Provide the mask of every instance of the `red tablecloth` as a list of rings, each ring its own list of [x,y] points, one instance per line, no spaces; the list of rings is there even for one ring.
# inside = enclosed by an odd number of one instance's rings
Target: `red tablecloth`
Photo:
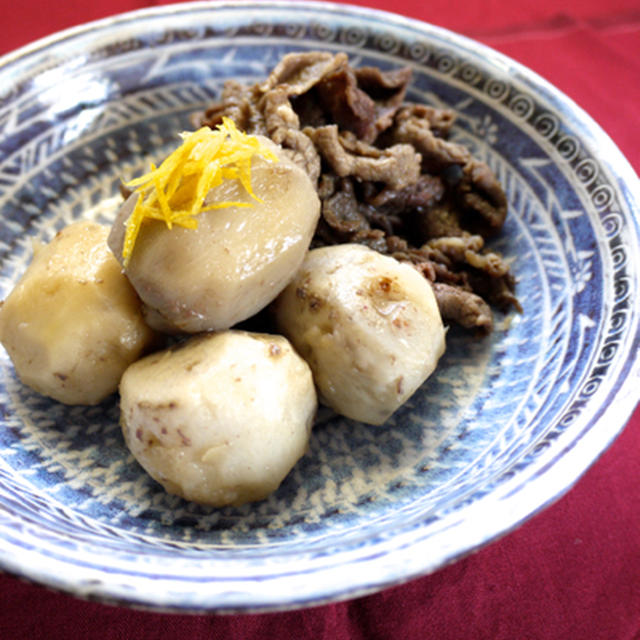
[[[46,638],[50,640],[77,638],[141,639],[204,638],[307,638],[332,640],[393,638],[484,639],[506,640],[543,639],[632,640],[640,636],[640,412],[636,411],[624,432],[566,496],[513,532],[476,553],[436,573],[374,595],[342,603],[294,612],[233,616],[187,616],[142,612],[83,601],[0,575],[0,638],[8,640]],[[469,35],[529,66],[569,95],[598,121],[640,173],[640,0],[570,0],[561,4],[551,0],[488,0],[484,2],[439,0],[355,0],[360,4],[391,10]],[[105,0],[54,2],[42,0],[3,0],[1,54],[60,29],[108,15],[155,4],[141,0]]]

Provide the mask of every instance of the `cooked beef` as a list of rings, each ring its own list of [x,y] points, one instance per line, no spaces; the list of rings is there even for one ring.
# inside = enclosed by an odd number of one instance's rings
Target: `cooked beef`
[[[434,262],[446,266],[450,273],[464,274],[464,283],[477,294],[502,310],[506,310],[512,306],[521,311],[521,307],[513,294],[515,286],[515,279],[511,273],[508,265],[498,253],[484,250],[484,239],[480,236],[466,233],[459,237],[445,237],[431,240],[423,248]]]
[[[310,52],[287,54],[263,82],[248,87],[232,80],[226,82],[218,102],[196,117],[195,125],[217,126],[225,115],[233,119],[238,127],[250,133],[266,135],[279,144],[306,171],[317,186],[323,211],[311,246],[357,241],[412,265],[431,281],[444,319],[488,333],[493,325],[490,303],[503,310],[520,307],[514,295],[515,280],[503,258],[485,248],[485,240],[501,230],[507,211],[507,199],[494,173],[463,146],[448,139],[456,115],[450,110],[404,101],[412,70],[408,68],[386,71],[372,67],[352,68],[345,54]]]
[[[476,270],[469,270],[467,277],[469,283],[473,290],[492,305],[505,312],[512,308],[522,313],[522,307],[514,294],[516,282],[513,274],[509,272],[500,277],[495,278],[487,277],[486,271]]]
[[[437,174],[453,164],[464,166],[471,160],[471,153],[463,146],[449,141],[437,135],[431,127],[430,112],[419,110],[413,106],[401,108],[396,114],[393,128],[385,138],[392,143],[404,143],[412,145],[421,155],[423,171],[427,173]]]
[[[332,123],[327,120],[327,114],[319,100],[315,89],[299,96],[295,96],[291,98],[291,103],[300,120],[300,126],[301,130],[307,127],[320,127]]]
[[[465,328],[476,329],[483,334],[490,333],[493,327],[493,318],[491,310],[487,303],[479,296],[461,288],[442,283],[434,283],[433,288],[443,320],[455,322]]]
[[[254,135],[267,135],[263,116],[258,107],[258,99],[255,89],[241,84],[234,80],[227,80],[224,84],[220,101],[210,105],[204,112],[193,114],[194,127],[207,126],[212,128],[222,123],[222,117],[226,116],[233,120],[238,128]]]
[[[400,121],[410,117],[427,122],[430,130],[435,136],[442,138],[447,138],[450,132],[451,127],[455,121],[455,111],[445,108],[438,108],[431,106],[417,103],[405,102],[399,111],[396,120]]]
[[[409,210],[427,211],[443,199],[445,191],[445,185],[440,177],[422,173],[415,182],[400,189],[387,186],[380,190],[372,189],[365,197],[367,203],[388,214],[400,213]]]
[[[312,141],[300,131],[293,129],[288,129],[282,133],[281,140],[281,144],[293,162],[294,162],[305,170],[314,184],[315,184],[320,174],[321,168],[321,164],[320,157]]]
[[[407,86],[411,78],[411,70],[407,68],[384,72],[377,68],[369,67],[354,70],[349,66],[344,66],[325,76],[317,85],[315,89],[316,94],[327,115],[327,121],[334,123],[342,130],[352,132],[358,139],[368,143],[374,143],[380,132],[392,125],[394,114],[403,102]]]
[[[258,104],[261,112],[264,118],[267,135],[275,142],[280,145],[285,133],[289,128],[300,131],[300,122],[298,117],[291,105],[286,86],[279,86],[262,95]]]
[[[325,121],[334,122],[342,131],[350,131],[360,139],[370,143],[374,141],[377,136],[376,119],[376,106],[373,100],[363,91],[358,88],[354,71],[349,67],[333,73],[323,79],[316,87],[316,95],[325,114]]]
[[[350,180],[343,179],[336,190],[322,201],[322,215],[325,221],[333,231],[347,242],[355,232],[371,229],[369,223],[361,211],[361,206],[355,195],[353,184]]]
[[[419,238],[426,240],[442,237],[453,237],[461,235],[464,231],[460,223],[460,217],[458,211],[450,206],[445,202],[422,211],[416,222],[417,232]]]
[[[463,169],[463,175],[457,187],[457,198],[462,208],[468,228],[486,237],[494,235],[502,228],[507,214],[507,200],[504,192],[494,174],[486,164],[472,158],[466,164]]]
[[[305,93],[326,76],[340,68],[348,65],[348,59],[345,53],[332,54],[327,52],[313,51],[315,52],[293,53],[285,55],[263,83],[259,85],[260,94],[265,94],[277,87],[286,87],[288,96],[296,96]]]
[[[390,254],[388,244],[389,236],[386,235],[385,232],[379,229],[369,229],[367,230],[359,231],[350,238],[350,242],[353,242],[367,246],[383,254]]]
[[[376,105],[376,112],[375,125],[378,134],[391,126],[395,114],[404,101],[407,89],[412,77],[412,70],[408,67],[387,71],[382,71],[376,67],[362,67],[355,70],[358,88],[370,96]]]
[[[288,96],[286,86],[278,86],[262,96],[258,104],[263,115],[267,134],[272,140],[290,152],[291,159],[304,168],[315,184],[320,174],[320,157],[313,143],[300,129],[299,119],[292,107]]]
[[[234,81],[226,81],[220,100],[203,113],[195,115],[195,125],[213,127],[220,123],[224,115],[232,118],[238,127],[249,133],[267,135],[287,150],[292,160],[304,168],[315,183],[320,174],[320,158],[312,142],[300,129],[300,120],[292,105],[291,99],[305,93],[326,75],[347,64],[346,54],[333,55],[325,52],[292,53],[284,56],[265,81],[252,87],[246,87]]]
[[[501,276],[508,271],[508,267],[496,253],[482,255],[478,253],[484,248],[484,241],[481,236],[464,233],[460,236],[454,237],[443,237],[432,239],[426,243],[425,249],[430,250],[437,260],[449,266],[456,264],[470,264],[478,268],[484,268],[493,277]]]
[[[447,133],[450,126],[449,115],[444,112],[412,105],[399,110],[395,118],[395,124],[386,140],[392,143],[410,143],[422,156],[422,170],[427,173],[440,175],[449,188],[451,196],[451,206],[457,208],[465,218],[465,226],[486,237],[494,235],[503,225],[507,211],[507,201],[503,190],[490,168],[483,162],[472,157],[468,149],[459,144],[447,140],[440,136]]]
[[[308,127],[303,131],[312,141],[334,173],[340,177],[353,176],[364,181],[382,182],[394,189],[401,189],[416,182],[420,174],[420,156],[411,145],[399,144],[383,149],[361,142],[348,132],[340,133],[336,124],[315,128]]]

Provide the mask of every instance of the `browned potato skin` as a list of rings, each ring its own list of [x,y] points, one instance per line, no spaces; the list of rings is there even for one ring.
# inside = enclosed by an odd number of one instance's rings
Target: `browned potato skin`
[[[157,337],[143,320],[140,301],[106,244],[109,227],[85,220],[70,225],[58,233],[48,245],[36,247],[32,263],[0,308],[0,340],[7,351],[22,382],[36,391],[61,402],[72,405],[90,405],[98,403],[117,390],[122,373]]]
[[[175,226],[170,230],[163,221],[144,220],[130,260],[124,271],[146,306],[147,322],[162,331],[196,333],[203,331],[227,329],[255,314],[271,302],[294,276],[307,251],[319,217],[320,201],[307,173],[282,155],[278,163],[271,163],[256,157],[252,166],[252,189],[262,202],[253,201],[236,179],[226,181],[208,193],[207,202],[239,201],[252,203],[250,207],[233,207],[209,210],[199,214],[197,230]],[[123,205],[110,233],[109,246],[121,262],[125,225],[138,197],[135,192]],[[279,154],[281,149],[264,137],[263,143]]]

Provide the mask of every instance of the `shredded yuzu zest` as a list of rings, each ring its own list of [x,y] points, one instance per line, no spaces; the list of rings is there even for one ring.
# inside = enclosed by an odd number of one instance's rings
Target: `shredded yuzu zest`
[[[157,167],[152,163],[149,172],[126,183],[127,187],[134,188],[138,195],[136,204],[126,223],[122,255],[125,267],[129,262],[144,218],[163,220],[169,229],[176,225],[191,229],[197,228],[197,215],[206,211],[234,206],[239,207],[251,207],[251,202],[222,201],[204,203],[209,191],[218,186],[225,180],[238,180],[252,200],[262,202],[254,193],[251,184],[251,169],[253,156],[258,155],[269,161],[278,162],[278,157],[273,151],[256,137],[239,131],[231,119],[224,117],[222,123],[214,129],[203,127],[193,132],[181,132],[182,144]]]

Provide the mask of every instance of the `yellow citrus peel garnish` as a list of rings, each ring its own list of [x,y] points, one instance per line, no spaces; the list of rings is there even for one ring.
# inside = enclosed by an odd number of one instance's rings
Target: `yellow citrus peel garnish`
[[[147,218],[164,221],[170,230],[174,224],[194,230],[198,223],[196,216],[205,211],[233,206],[244,207],[252,206],[250,202],[223,201],[204,204],[209,191],[226,180],[237,179],[252,199],[261,202],[251,188],[251,166],[253,157],[258,155],[269,161],[278,162],[278,157],[273,151],[256,137],[239,131],[233,121],[224,117],[222,123],[214,129],[203,127],[194,132],[181,132],[182,144],[157,167],[152,164],[150,172],[127,183],[127,187],[134,188],[139,195],[135,206],[127,221],[122,253],[124,265],[128,264],[143,221]]]

